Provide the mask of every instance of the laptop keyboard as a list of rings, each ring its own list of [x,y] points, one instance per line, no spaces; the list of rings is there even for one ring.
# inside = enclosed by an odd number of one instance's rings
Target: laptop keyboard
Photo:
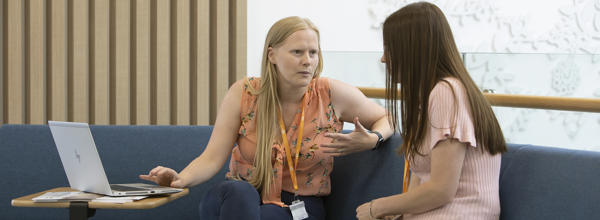
[[[113,185],[111,184],[110,186],[112,190],[121,191],[142,191],[147,190],[147,189],[136,187],[132,187],[120,185]]]

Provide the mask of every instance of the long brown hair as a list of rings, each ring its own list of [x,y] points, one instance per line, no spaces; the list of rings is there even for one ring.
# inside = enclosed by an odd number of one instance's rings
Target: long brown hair
[[[251,93],[258,96],[257,100],[256,127],[257,130],[256,151],[254,159],[254,168],[252,178],[247,181],[261,192],[261,196],[266,196],[270,191],[273,176],[272,155],[272,148],[274,140],[279,131],[277,121],[277,110],[279,106],[279,100],[277,74],[278,74],[276,65],[270,62],[268,58],[268,48],[271,47],[275,48],[281,45],[289,36],[297,31],[309,29],[316,32],[319,41],[320,37],[317,27],[308,19],[293,16],[281,19],[274,24],[270,29],[266,37],[261,66],[261,87],[257,90],[251,86],[247,87]],[[319,42],[318,52],[319,60],[313,78],[319,77],[322,70],[323,63],[321,51]]]
[[[454,40],[450,27],[442,11],[436,6],[430,3],[420,2],[407,5],[391,15],[384,21],[383,28],[384,56],[386,63],[386,102],[392,126],[398,131],[398,107],[395,101],[401,99],[400,105],[401,133],[403,140],[402,146],[399,153],[406,153],[407,158],[411,159],[417,154],[421,155],[420,150],[428,127],[428,104],[429,96],[434,86],[439,82],[443,82],[445,77],[453,77],[459,80],[465,88],[468,98],[475,132],[476,144],[492,155],[506,151],[506,145],[502,131],[490,105],[469,75],[462,61]]]

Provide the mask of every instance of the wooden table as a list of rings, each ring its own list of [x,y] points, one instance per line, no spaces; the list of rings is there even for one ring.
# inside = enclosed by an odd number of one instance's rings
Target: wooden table
[[[96,209],[151,209],[157,207],[184,196],[190,192],[187,188],[181,192],[159,196],[153,196],[137,201],[118,204],[119,203],[89,202],[33,202],[31,199],[47,192],[70,191],[77,191],[79,190],[74,190],[68,187],[60,187],[28,195],[11,200],[11,205],[17,207],[34,207],[57,208],[69,208],[70,215],[70,219],[86,219],[94,215]]]

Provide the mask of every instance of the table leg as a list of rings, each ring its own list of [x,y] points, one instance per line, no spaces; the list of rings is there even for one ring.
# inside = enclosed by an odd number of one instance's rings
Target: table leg
[[[76,202],[70,202],[69,213],[70,220],[86,220],[91,217],[94,216],[96,209],[92,209],[88,208],[88,203],[86,202],[74,201]]]

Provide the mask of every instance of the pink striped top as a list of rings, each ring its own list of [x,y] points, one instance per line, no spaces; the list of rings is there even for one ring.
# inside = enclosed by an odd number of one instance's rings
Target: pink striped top
[[[419,214],[405,215],[404,219],[495,219],[499,219],[500,212],[499,189],[499,178],[501,159],[501,154],[492,155],[488,153],[483,153],[477,148],[472,120],[470,112],[469,101],[462,83],[457,78],[444,78],[451,84],[452,90],[446,82],[438,82],[429,96],[429,112],[430,125],[421,151],[425,156],[416,155],[411,164],[411,170],[420,180],[420,185],[430,179],[431,151],[439,141],[451,138],[456,139],[469,146],[466,153],[457,191],[455,197],[450,203],[435,209]],[[456,119],[454,114],[457,109]],[[453,95],[452,89],[457,97]]]

